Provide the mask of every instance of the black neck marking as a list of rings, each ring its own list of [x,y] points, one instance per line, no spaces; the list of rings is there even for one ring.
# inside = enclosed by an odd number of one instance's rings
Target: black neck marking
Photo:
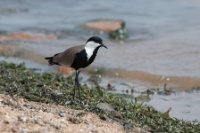
[[[92,56],[90,57],[88,61],[89,61],[89,64],[91,64],[94,60],[96,56],[98,51],[101,46],[98,46],[93,52]]]
[[[100,47],[101,46],[97,47],[94,51],[92,55],[88,60],[87,58],[87,54],[85,49],[84,49],[78,53],[77,53],[73,62],[71,66],[73,68],[76,70],[78,70],[80,68],[84,68],[91,64],[94,60],[98,51],[98,50]]]

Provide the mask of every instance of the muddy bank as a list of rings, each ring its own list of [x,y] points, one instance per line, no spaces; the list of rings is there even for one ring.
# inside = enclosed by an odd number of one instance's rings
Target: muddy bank
[[[136,83],[140,82],[141,86],[145,86],[147,88],[163,88],[163,87],[166,83],[167,88],[175,90],[189,90],[200,86],[200,78],[188,77],[182,77],[170,76],[166,76],[158,75],[146,72],[138,71],[130,71],[119,69],[113,69],[109,70],[106,70],[104,74],[102,75],[107,76],[114,77],[127,80],[127,82]]]

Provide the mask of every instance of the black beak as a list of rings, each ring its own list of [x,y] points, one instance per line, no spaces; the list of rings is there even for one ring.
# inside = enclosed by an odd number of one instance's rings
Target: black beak
[[[101,44],[101,47],[103,47],[107,49],[108,49],[107,46],[106,46],[103,44]]]

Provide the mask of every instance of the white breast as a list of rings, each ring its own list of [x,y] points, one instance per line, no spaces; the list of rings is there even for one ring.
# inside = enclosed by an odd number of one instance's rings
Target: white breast
[[[92,48],[85,48],[87,56],[88,61],[93,54],[94,49]]]
[[[87,59],[89,60],[93,54],[94,50],[101,44],[97,43],[96,43],[92,41],[88,42],[87,42],[85,46],[86,53],[87,55]]]

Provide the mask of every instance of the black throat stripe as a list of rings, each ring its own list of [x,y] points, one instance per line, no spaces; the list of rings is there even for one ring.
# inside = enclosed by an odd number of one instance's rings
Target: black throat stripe
[[[73,62],[71,66],[73,68],[76,70],[81,69],[79,68],[84,68],[91,64],[94,60],[98,51],[98,49],[101,47],[97,47],[93,52],[92,56],[91,56],[88,61],[87,56],[87,54],[85,49],[84,49],[78,53],[77,53]]]

